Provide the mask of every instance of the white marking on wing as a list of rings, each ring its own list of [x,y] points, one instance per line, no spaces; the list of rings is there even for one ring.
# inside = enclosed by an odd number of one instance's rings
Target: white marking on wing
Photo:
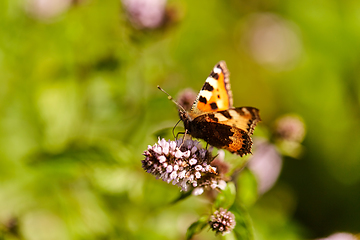
[[[237,119],[239,116],[239,114],[234,110],[230,110],[228,111],[230,115],[232,118],[233,119]]]
[[[218,74],[222,72],[222,70],[220,68],[214,67],[214,70],[213,68],[214,73],[217,73]]]
[[[209,77],[206,79],[206,83],[207,81],[215,90],[218,86],[218,81],[215,79],[211,77]]]
[[[247,115],[251,113],[245,108],[241,108],[241,110]]]
[[[248,129],[247,122],[248,124],[248,119],[246,117],[242,116],[234,110],[229,110],[229,114],[231,115],[232,119],[236,124],[237,127],[242,129],[246,131],[247,127]],[[248,112],[248,111],[246,108],[245,110]]]
[[[207,99],[207,101],[209,101],[212,95],[212,92],[205,90],[201,90],[199,94]]]
[[[214,116],[218,119],[219,122],[221,122],[229,120],[229,119],[225,117],[225,116],[220,113],[216,113]]]
[[[216,102],[219,109],[223,109],[228,106],[225,106],[225,104],[224,100],[217,100],[217,102]]]

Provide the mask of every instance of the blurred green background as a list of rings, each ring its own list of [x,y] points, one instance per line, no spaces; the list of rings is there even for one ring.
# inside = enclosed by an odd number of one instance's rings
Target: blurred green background
[[[221,60],[226,60],[230,73],[235,106],[253,106],[259,108],[263,120],[255,134],[269,136],[278,117],[289,112],[303,117],[307,132],[299,158],[284,157],[281,175],[273,188],[259,197],[248,210],[253,221],[256,239],[311,239],[325,237],[336,232],[360,233],[360,2],[350,0],[290,1],[262,0],[251,1],[235,0],[222,1],[110,0],[1,0],[0,6],[0,239],[183,239],[187,228],[202,214],[209,211],[209,203],[202,197],[191,197],[174,205],[170,203],[178,197],[179,189],[156,179],[141,169],[142,152],[157,141],[157,133],[174,126],[178,118],[175,106],[155,87],[159,84],[173,96],[186,87],[199,90],[214,65]],[[204,231],[195,239],[216,239],[210,231]]]

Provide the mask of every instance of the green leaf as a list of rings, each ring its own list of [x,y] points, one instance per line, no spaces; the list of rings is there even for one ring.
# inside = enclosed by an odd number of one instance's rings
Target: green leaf
[[[233,204],[235,200],[236,196],[236,188],[233,182],[228,182],[226,188],[223,190],[218,194],[214,203],[214,207],[217,209],[221,208],[219,207],[226,209],[230,208]]]
[[[250,217],[246,209],[238,203],[236,203],[229,209],[235,216],[236,224],[234,229],[233,232],[236,238],[236,239],[243,240],[252,240],[254,239],[252,222]]]
[[[186,233],[186,239],[188,240],[192,238],[193,236],[194,235],[202,231],[208,224],[209,217],[206,215],[204,215],[197,221],[192,224],[191,225],[188,229]]]
[[[243,204],[248,207],[253,205],[256,201],[258,197],[257,182],[255,178],[255,177],[250,170],[246,169],[244,169],[239,176],[237,182],[237,201],[241,202]]]
[[[233,231],[231,232],[226,234],[222,236],[222,239],[227,240],[236,240],[237,239]]]

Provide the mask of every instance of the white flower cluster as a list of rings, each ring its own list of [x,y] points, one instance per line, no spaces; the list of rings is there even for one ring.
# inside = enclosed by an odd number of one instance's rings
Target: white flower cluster
[[[190,140],[184,140],[180,139],[176,141],[172,141],[163,139],[159,139],[157,144],[151,146],[149,145],[147,150],[144,153],[145,158],[142,162],[143,167],[147,172],[152,174],[166,182],[181,187],[182,191],[187,191],[191,188],[195,188],[192,193],[195,195],[199,195],[203,193],[205,188],[209,187],[213,189],[217,188],[224,189],[226,185],[225,181],[219,179],[217,169],[209,164],[213,159],[211,152],[201,147],[198,141]]]

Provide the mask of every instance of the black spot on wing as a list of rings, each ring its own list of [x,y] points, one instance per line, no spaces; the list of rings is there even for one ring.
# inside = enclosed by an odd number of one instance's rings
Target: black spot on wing
[[[211,77],[217,80],[219,79],[219,77],[218,73],[216,73],[212,71],[210,75]]]
[[[218,109],[218,107],[216,103],[214,102],[210,104],[210,105],[213,111],[214,110]]]
[[[251,135],[252,133],[250,132],[254,130],[252,130],[254,127],[254,120],[252,119],[250,119],[247,124],[248,127],[247,130]]]
[[[205,97],[201,96],[199,97],[199,101],[205,104],[207,103],[207,99]]]
[[[228,119],[232,119],[232,117],[229,113],[229,111],[225,110],[226,111],[222,111],[218,112],[220,113],[225,117]]]
[[[217,98],[220,99],[220,95],[217,95]]]
[[[216,118],[214,114],[210,113],[209,115],[208,113],[208,117],[215,122],[218,122],[218,118]]]
[[[244,113],[243,108],[237,108],[234,110],[242,116],[244,116],[245,115],[245,111]]]
[[[252,119],[257,119],[259,121],[261,120],[259,114],[259,110],[255,108],[251,107],[239,107],[241,108],[237,108],[234,110],[242,116],[247,115],[245,114],[250,114]]]
[[[213,86],[212,86],[207,82],[206,81],[202,88],[202,90],[206,90],[211,92],[212,91],[214,90]]]

